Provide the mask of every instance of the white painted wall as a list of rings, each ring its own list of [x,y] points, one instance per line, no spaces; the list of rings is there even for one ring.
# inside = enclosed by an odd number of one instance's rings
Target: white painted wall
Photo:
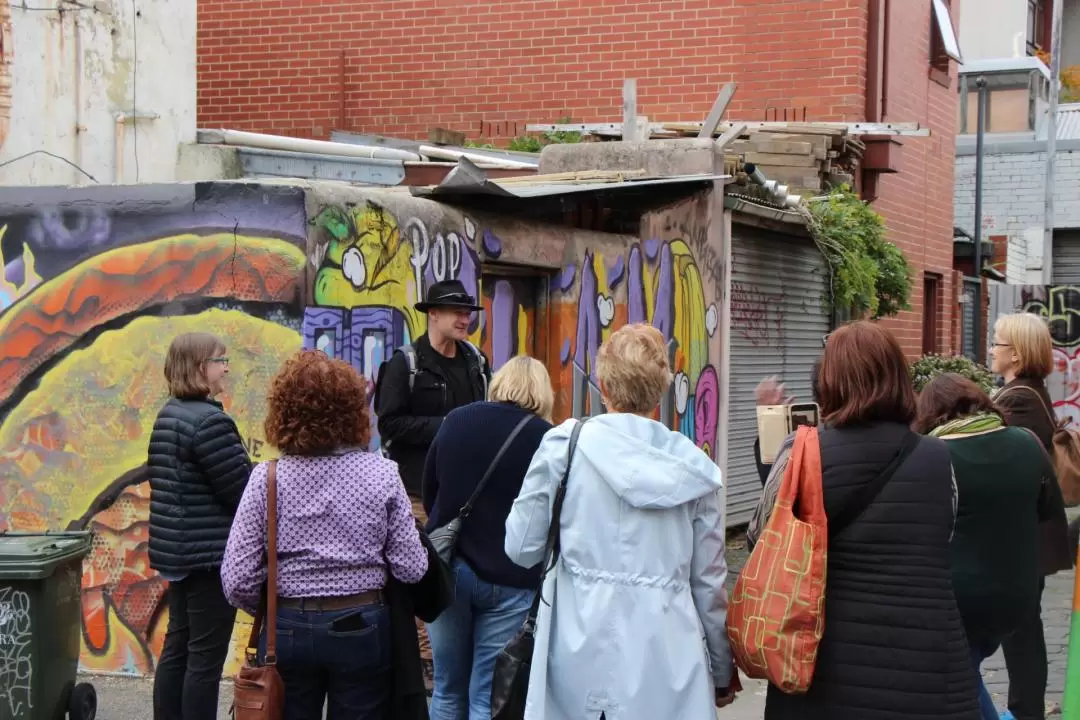
[[[3,166],[18,156],[43,150],[77,164],[101,183],[126,183],[176,180],[178,145],[195,141],[196,95],[196,0],[79,0],[79,7],[66,0],[0,0],[11,4],[14,53],[12,67],[13,88],[11,129],[0,153],[0,185],[54,185],[89,184],[93,182],[64,161],[39,153]],[[124,124],[121,158],[117,163],[118,114],[134,111],[159,116]]]
[[[960,6],[959,37],[961,52],[965,60],[982,60],[1008,58],[1026,55],[1027,0],[968,0]]]

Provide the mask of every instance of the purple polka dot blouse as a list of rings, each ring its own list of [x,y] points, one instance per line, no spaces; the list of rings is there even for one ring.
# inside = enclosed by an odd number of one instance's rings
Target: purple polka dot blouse
[[[313,598],[351,595],[384,587],[387,569],[399,582],[417,583],[427,570],[427,555],[418,533],[396,463],[370,452],[356,451],[329,456],[305,457],[287,456],[279,460],[277,469],[278,527],[278,595],[289,598]],[[224,590],[231,605],[252,613],[256,610],[266,575],[266,516],[267,462],[254,467],[231,528],[221,571]]]

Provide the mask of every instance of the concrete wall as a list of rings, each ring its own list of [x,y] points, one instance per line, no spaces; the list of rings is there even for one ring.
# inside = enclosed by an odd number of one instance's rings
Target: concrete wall
[[[966,11],[961,14],[959,24],[959,41],[962,54],[965,60],[981,60],[1018,57],[1026,55],[1027,0],[977,0],[966,5]]]
[[[1007,272],[1010,283],[1029,284],[1041,282],[1042,256],[1043,252],[1045,152],[987,154],[984,161],[983,216],[983,238],[988,239],[1005,236],[1009,245]],[[1076,190],[1080,185],[1080,151],[1058,151],[1055,169],[1054,228],[1080,228],[1080,197]],[[962,155],[956,158],[954,202],[955,225],[971,233],[974,228],[975,155]]]
[[[171,0],[159,2],[106,0],[64,6],[65,10],[40,10],[60,3],[46,0],[26,9],[12,2],[13,58],[11,69],[13,83],[12,120],[9,136],[0,149],[0,164],[30,152],[36,154],[0,168],[0,185],[82,185],[94,182],[65,161],[80,167],[102,184],[165,181],[175,179],[178,144],[195,140],[195,56],[196,0]],[[133,112],[158,114],[157,119],[138,120],[125,127],[119,168],[117,160],[117,114]]]
[[[658,416],[716,458],[720,408],[720,259],[707,244],[708,196],[702,193],[644,216],[638,237],[517,222],[513,218],[466,213],[398,191],[367,190],[336,184],[286,186],[223,182],[119,187],[9,189],[0,195],[0,244],[5,262],[0,279],[0,499],[0,531],[89,528],[96,532],[94,552],[83,568],[81,665],[87,671],[148,675],[156,666],[167,621],[163,580],[149,569],[146,551],[149,493],[144,464],[150,428],[166,394],[161,367],[170,338],[186,330],[208,330],[226,338],[233,374],[224,401],[255,461],[275,456],[262,433],[268,381],[288,354],[303,346],[318,347],[344,359],[373,381],[385,354],[425,331],[425,316],[412,307],[435,280],[457,276],[485,305],[471,336],[498,366],[514,354],[529,353],[545,360],[557,389],[556,417],[601,413],[593,365],[598,345],[625,322],[652,322],[672,341],[674,380]],[[245,631],[242,619],[234,636],[235,653],[225,672],[234,673]]]

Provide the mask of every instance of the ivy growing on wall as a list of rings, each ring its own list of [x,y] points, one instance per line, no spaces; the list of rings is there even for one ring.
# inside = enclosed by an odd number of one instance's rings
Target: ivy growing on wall
[[[806,214],[809,228],[816,244],[825,256],[832,270],[832,307],[838,309],[850,309],[853,316],[860,317],[868,314],[875,319],[891,316],[910,308],[911,272],[905,257],[898,247],[885,239],[885,226],[882,217],[845,185],[832,191],[826,197],[809,202]]]

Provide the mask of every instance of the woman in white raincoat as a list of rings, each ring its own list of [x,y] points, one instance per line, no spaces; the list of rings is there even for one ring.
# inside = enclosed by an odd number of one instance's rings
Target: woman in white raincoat
[[[732,663],[725,627],[727,605],[725,547],[720,470],[690,439],[650,419],[672,380],[663,335],[650,325],[628,325],[614,332],[598,352],[597,375],[608,414],[593,418],[582,427],[572,463],[560,523],[561,551],[555,568],[545,577],[525,717],[534,720],[715,720],[715,708],[731,702]],[[569,439],[575,420],[568,420],[545,434],[506,523],[505,553],[517,564],[528,568],[543,561],[554,496],[567,464]]]

